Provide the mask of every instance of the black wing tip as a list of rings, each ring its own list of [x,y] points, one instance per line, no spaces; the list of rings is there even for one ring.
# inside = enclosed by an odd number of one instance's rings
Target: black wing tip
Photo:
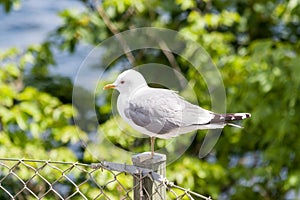
[[[212,123],[222,123],[222,122],[224,123],[234,121],[244,120],[244,119],[252,117],[250,113],[229,113],[227,114],[215,114],[213,119],[209,122]]]
[[[242,120],[248,118],[252,117],[251,116],[251,114],[249,113],[234,113],[230,114],[225,114],[225,121],[231,121]]]
[[[244,117],[243,119],[250,118],[251,118],[251,113],[239,113],[245,116]],[[237,114],[239,114],[238,112]]]

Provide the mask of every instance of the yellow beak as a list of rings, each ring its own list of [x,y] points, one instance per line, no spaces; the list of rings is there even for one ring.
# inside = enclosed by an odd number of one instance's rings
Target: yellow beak
[[[117,87],[113,84],[108,84],[103,87],[104,90],[111,89]]]

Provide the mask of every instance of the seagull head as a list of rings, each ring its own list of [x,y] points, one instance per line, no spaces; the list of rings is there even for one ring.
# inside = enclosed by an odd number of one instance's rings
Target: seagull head
[[[112,88],[118,90],[121,94],[124,93],[130,93],[137,90],[138,88],[142,87],[147,86],[147,84],[143,76],[138,72],[134,70],[130,69],[123,72],[118,76],[114,83],[106,85],[105,85],[103,89],[110,89]]]

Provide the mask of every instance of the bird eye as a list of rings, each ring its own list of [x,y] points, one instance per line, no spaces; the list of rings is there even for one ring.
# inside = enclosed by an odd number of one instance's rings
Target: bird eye
[[[123,84],[126,82],[124,81],[119,82],[122,84]]]

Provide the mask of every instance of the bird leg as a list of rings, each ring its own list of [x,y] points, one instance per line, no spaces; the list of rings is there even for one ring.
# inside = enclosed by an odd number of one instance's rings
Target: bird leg
[[[155,137],[151,137],[150,139],[151,147],[151,158],[155,157],[154,156],[154,147],[155,141]]]

